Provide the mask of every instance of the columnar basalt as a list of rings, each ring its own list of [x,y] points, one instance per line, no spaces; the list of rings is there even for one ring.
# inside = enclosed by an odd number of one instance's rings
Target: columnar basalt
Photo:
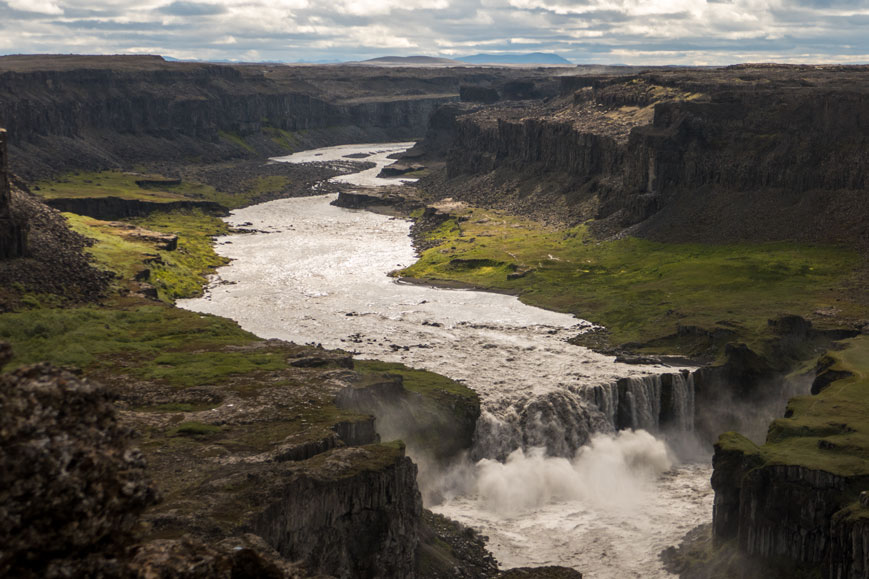
[[[595,217],[609,231],[636,225],[632,232],[662,240],[752,240],[797,239],[817,241],[869,241],[865,197],[869,182],[869,164],[865,144],[869,103],[866,67],[754,67],[747,65],[713,71],[653,72],[618,78],[579,78],[564,82],[562,97],[531,107],[502,102],[456,117],[448,160],[448,178],[472,179],[466,188],[459,180],[448,187],[453,197],[576,223]],[[502,189],[496,195],[474,178],[494,178]],[[771,221],[752,217],[782,211],[788,216]],[[711,226],[685,228],[687,222]]]

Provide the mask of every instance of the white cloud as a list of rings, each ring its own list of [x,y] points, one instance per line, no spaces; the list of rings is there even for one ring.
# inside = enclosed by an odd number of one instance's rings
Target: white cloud
[[[27,12],[31,12],[49,15],[62,15],[63,11],[57,3],[49,0],[7,0],[6,4],[12,9]]]
[[[835,62],[864,62],[869,51],[869,8],[864,0],[339,0],[328,2],[309,0],[137,0],[136,4],[125,0],[0,0],[0,52],[163,52],[175,57],[242,60],[248,58],[278,60],[354,59],[391,54],[465,55],[470,53],[521,50],[555,52],[576,62],[723,64],[751,60]]]

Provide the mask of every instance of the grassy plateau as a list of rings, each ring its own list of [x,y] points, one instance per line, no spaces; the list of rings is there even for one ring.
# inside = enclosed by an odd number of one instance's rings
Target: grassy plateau
[[[517,294],[524,303],[577,315],[608,327],[613,344],[642,343],[647,351],[672,352],[681,345],[660,340],[674,334],[679,326],[722,327],[735,331],[742,341],[755,344],[766,335],[767,320],[781,314],[797,314],[812,318],[819,328],[833,324],[812,312],[833,308],[841,319],[866,317],[865,307],[849,299],[848,286],[862,262],[856,251],[838,247],[802,245],[790,243],[715,245],[659,243],[630,237],[602,243],[591,237],[585,225],[562,230],[491,210],[465,209],[428,234],[438,245],[424,252],[417,263],[393,275],[460,283]]]

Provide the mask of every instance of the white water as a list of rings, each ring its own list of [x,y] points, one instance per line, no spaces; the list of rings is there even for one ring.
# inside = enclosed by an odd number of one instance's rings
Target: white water
[[[343,145],[303,151],[286,156],[273,158],[273,161],[292,163],[299,163],[345,161],[374,162],[376,166],[360,172],[347,175],[341,175],[331,178],[330,182],[351,184],[361,187],[373,187],[415,182],[413,178],[381,178],[377,177],[382,168],[394,162],[388,158],[392,154],[404,151],[413,146],[413,142],[399,143]],[[347,155],[364,155],[369,155],[364,158],[352,158]]]
[[[396,283],[385,274],[415,261],[405,220],[329,206],[334,195],[275,201],[236,211],[227,219],[233,225],[249,222],[262,233],[229,236],[218,241],[218,252],[234,261],[220,270],[203,298],[180,302],[181,307],[230,317],[257,335],[356,351],[360,357],[395,361],[438,372],[464,382],[481,394],[483,409],[473,455],[483,461],[462,463],[447,472],[427,472],[421,483],[431,495],[446,498],[432,509],[461,521],[490,536],[490,548],[504,567],[549,564],[573,565],[588,577],[667,577],[656,556],[660,550],[679,541],[684,532],[711,517],[710,466],[676,464],[665,443],[644,432],[614,434],[615,426],[659,427],[661,380],[656,376],[670,368],[616,364],[612,358],[567,344],[565,340],[590,325],[573,317],[526,306],[513,297],[493,293],[438,289]],[[674,379],[671,427],[686,428],[692,385],[679,375]],[[375,147],[384,156],[407,144]],[[343,156],[360,150],[329,148],[330,154]],[[325,160],[313,150],[302,160]]]

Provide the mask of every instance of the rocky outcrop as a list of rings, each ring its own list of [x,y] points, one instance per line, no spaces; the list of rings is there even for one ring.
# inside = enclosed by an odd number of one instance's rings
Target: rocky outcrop
[[[563,172],[573,177],[589,178],[615,170],[621,159],[621,152],[612,138],[574,130],[569,123],[548,122],[537,119],[499,119],[493,123],[480,123],[471,117],[458,120],[455,129],[455,143],[460,144],[452,149],[448,157],[448,173],[451,178],[464,173],[485,173],[501,167],[533,172]]]
[[[768,577],[794,577],[796,573],[827,578],[852,579],[869,577],[867,546],[869,542],[869,474],[865,460],[865,440],[861,432],[864,427],[866,382],[863,370],[865,345],[860,338],[855,338],[822,356],[818,366],[819,377],[828,372],[849,370],[813,395],[793,398],[784,416],[771,422],[764,445],[756,445],[743,436],[732,432],[722,434],[715,446],[712,483],[715,494],[712,535],[716,548],[734,551]],[[809,331],[807,326],[789,318],[783,324]]]
[[[404,378],[400,374],[368,374],[339,391],[336,396],[336,405],[340,408],[372,415],[377,418],[377,431],[384,440],[403,439],[413,452],[413,456],[438,461],[449,461],[471,447],[477,422],[481,412],[479,398],[469,391],[467,396],[437,389],[423,392],[414,392],[406,387]]]
[[[45,204],[62,212],[70,212],[103,220],[115,220],[135,217],[146,216],[156,211],[170,211],[182,209],[200,209],[204,211],[219,214],[225,214],[227,209],[215,202],[205,201],[173,201],[162,203],[108,196],[107,197],[60,198],[44,199]]]
[[[867,477],[847,477],[797,465],[768,464],[756,446],[740,435],[728,433],[715,446],[712,483],[715,494],[713,521],[713,539],[718,546],[734,539],[741,555],[757,559],[758,564],[774,564],[781,569],[770,576],[788,577],[786,569],[801,568],[816,568],[825,578],[861,578],[869,576],[866,546],[869,542],[869,524],[858,508],[848,506],[849,496],[853,496],[854,489],[865,488],[869,481]]]
[[[0,259],[8,259],[22,256],[26,253],[27,241],[27,229],[26,224],[13,219],[11,208],[11,194],[8,162],[7,133],[4,129],[0,129]]]
[[[20,369],[0,377],[0,484],[4,492],[0,510],[0,576],[85,576],[106,565],[126,546],[139,514],[156,499],[155,489],[148,478],[142,454],[128,446],[132,433],[118,424],[110,394],[101,387],[45,364]]]
[[[12,188],[11,193],[11,220],[13,224],[27,224],[25,255],[15,259],[0,260],[0,286],[38,294],[52,294],[67,302],[80,302],[97,300],[102,296],[114,274],[94,267],[85,249],[91,242],[70,229],[64,217],[56,210],[49,208],[32,195],[18,188]],[[0,311],[16,307],[14,293],[5,292],[0,298]],[[0,236],[4,230],[0,219]]]
[[[341,449],[314,458],[312,463],[280,475],[268,493],[274,498],[246,525],[287,559],[304,561],[312,572],[344,578],[405,578],[414,574],[421,506],[421,498],[416,486],[416,466],[404,455],[403,446],[382,445]]]

